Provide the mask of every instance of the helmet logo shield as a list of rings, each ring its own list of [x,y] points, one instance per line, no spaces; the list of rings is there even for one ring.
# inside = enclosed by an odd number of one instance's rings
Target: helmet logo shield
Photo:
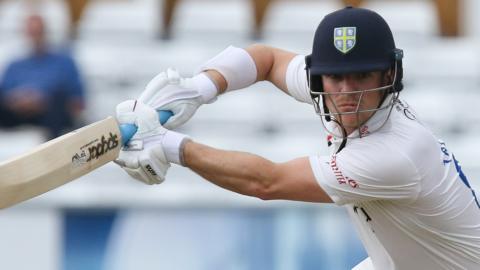
[[[335,48],[344,54],[348,53],[351,49],[353,49],[356,43],[356,27],[336,27],[338,28],[334,28],[334,42]]]

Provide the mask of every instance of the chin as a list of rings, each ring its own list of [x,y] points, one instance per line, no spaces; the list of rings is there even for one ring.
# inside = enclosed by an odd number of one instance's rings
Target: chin
[[[359,127],[364,121],[364,119],[360,116],[359,120],[355,114],[353,114],[351,115],[342,116],[342,122],[341,120],[342,125],[346,128],[355,129]]]

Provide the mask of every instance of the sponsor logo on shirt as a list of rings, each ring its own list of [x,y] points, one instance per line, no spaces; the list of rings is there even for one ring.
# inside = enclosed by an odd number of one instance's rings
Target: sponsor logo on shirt
[[[327,144],[329,148],[333,143],[333,136],[332,135],[328,135],[327,138]]]
[[[441,151],[443,154],[443,164],[445,165],[451,162],[452,160],[451,156],[446,147],[446,145],[442,140],[438,140],[438,141],[440,145]]]
[[[367,125],[363,125],[360,129],[360,134],[362,137],[366,136],[370,134],[369,127]]]
[[[330,165],[338,183],[341,184],[347,184],[353,188],[357,188],[359,186],[357,182],[353,179],[349,178],[348,176],[344,176],[342,172],[339,168],[336,161],[336,155],[333,155],[331,160]]]
[[[415,114],[409,109],[409,105],[405,103],[404,103],[400,100],[398,100],[397,103],[396,107],[395,107],[397,111],[402,112],[402,110],[404,114],[408,119],[412,120],[415,120],[416,118]]]

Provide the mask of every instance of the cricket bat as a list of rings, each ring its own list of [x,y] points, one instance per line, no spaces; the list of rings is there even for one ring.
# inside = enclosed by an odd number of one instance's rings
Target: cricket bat
[[[133,137],[137,129],[134,125],[119,125],[112,116],[105,119],[86,126],[54,139],[42,144],[28,152],[0,163],[0,208],[5,208],[42,194],[88,173],[109,162],[114,160],[118,157],[121,147]],[[172,114],[170,111],[158,111],[161,124],[165,123]]]

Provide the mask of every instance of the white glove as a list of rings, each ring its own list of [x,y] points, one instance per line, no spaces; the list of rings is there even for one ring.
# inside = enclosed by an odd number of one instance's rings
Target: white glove
[[[123,147],[118,158],[115,162],[123,168],[130,176],[147,184],[159,184],[163,182],[167,171],[170,166],[170,162],[181,163],[181,150],[183,143],[187,137],[185,135],[168,130],[161,126],[157,112],[152,108],[140,102],[133,100],[128,100],[117,105],[116,111],[119,124],[132,124],[136,125],[138,129],[136,133],[125,147]]]
[[[144,91],[137,100],[148,105],[157,110],[171,110],[174,115],[163,125],[169,129],[174,129],[189,120],[194,114],[201,104],[211,103],[216,100],[217,88],[210,78],[205,75],[205,73],[201,73],[191,78],[182,78],[176,70],[170,69],[159,74],[148,83]]]

